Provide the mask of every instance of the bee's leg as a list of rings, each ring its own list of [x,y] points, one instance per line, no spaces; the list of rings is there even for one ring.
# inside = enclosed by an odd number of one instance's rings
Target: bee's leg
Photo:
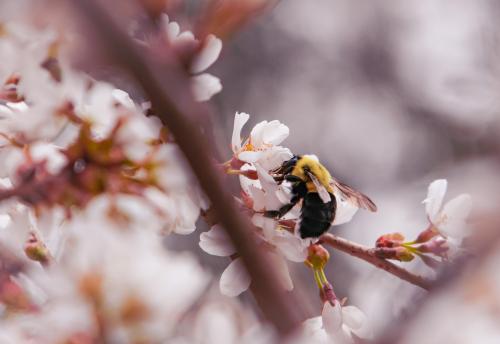
[[[265,211],[264,214],[265,217],[278,219],[280,217],[280,213],[279,210],[268,210],[270,211]]]
[[[286,180],[293,183],[300,183],[304,181],[300,178],[294,175],[289,175],[291,174],[287,175],[283,178]]]
[[[273,176],[274,180],[279,183],[283,182],[284,178],[285,179],[283,175],[275,175],[277,176]]]
[[[271,218],[276,218],[276,219],[280,218],[290,211],[295,205],[298,202],[293,202],[295,203],[290,203],[283,206],[278,210],[265,211],[264,214],[264,216]]]
[[[282,217],[287,213],[299,202],[302,197],[298,195],[294,195],[290,201],[290,203],[282,206],[282,207],[277,210],[266,211],[264,212],[264,216],[277,219]]]

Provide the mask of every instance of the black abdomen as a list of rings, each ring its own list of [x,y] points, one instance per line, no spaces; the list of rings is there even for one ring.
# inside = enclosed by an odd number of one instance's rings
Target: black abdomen
[[[301,219],[299,231],[302,238],[315,237],[319,237],[328,230],[334,218],[336,210],[336,200],[334,195],[330,193],[331,201],[325,204],[321,199],[318,193],[310,192],[305,194],[303,201],[301,213]]]

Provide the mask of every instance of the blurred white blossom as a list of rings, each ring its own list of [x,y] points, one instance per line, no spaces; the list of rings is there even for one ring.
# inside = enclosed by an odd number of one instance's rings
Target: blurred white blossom
[[[197,53],[192,60],[189,69],[193,75],[191,79],[193,93],[197,101],[206,101],[222,90],[222,84],[218,78],[208,73],[202,73],[216,61],[222,49],[222,41],[211,34],[206,36],[202,42],[195,38],[191,31],[186,31],[180,32],[180,27],[178,23],[170,20],[165,13],[162,17],[161,24],[168,40],[174,47],[179,49],[193,47],[196,49],[199,44],[201,48]]]

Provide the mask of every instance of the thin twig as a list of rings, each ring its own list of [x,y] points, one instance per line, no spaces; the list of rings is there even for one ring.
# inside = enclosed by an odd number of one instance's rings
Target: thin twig
[[[376,253],[376,248],[367,247],[333,235],[329,233],[320,236],[320,242],[328,245],[338,250],[342,251],[367,262],[396,276],[401,279],[429,291],[431,285],[431,281],[419,275],[414,274],[403,268],[385,259],[378,257]]]
[[[171,63],[161,65],[149,58],[145,52],[140,52],[130,39],[118,26],[114,20],[94,1],[71,0],[71,2],[79,11],[87,21],[87,29],[93,30],[95,42],[93,46],[109,53],[112,58],[128,72],[143,89],[151,102],[155,113],[173,134],[179,146],[185,155],[193,171],[211,202],[217,218],[225,229],[240,255],[252,279],[252,284],[255,298],[265,316],[275,325],[279,332],[283,334],[291,332],[306,316],[300,303],[290,294],[283,291],[277,278],[278,274],[267,261],[267,255],[256,243],[251,233],[252,227],[248,219],[241,215],[236,206],[211,158],[213,149],[208,143],[196,124],[196,119],[211,115],[208,109],[194,101],[191,93],[189,77],[172,55],[169,60]]]

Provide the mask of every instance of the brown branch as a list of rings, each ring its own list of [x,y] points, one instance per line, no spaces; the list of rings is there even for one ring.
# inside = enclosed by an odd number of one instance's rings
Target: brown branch
[[[399,278],[424,289],[428,291],[431,285],[431,281],[419,275],[414,274],[399,266],[385,259],[378,257],[376,253],[378,249],[364,246],[350,241],[346,239],[335,236],[328,233],[320,236],[320,242],[328,245],[336,249],[349,254],[352,256],[359,258],[369,263],[394,275]]]
[[[143,89],[153,105],[154,112],[173,134],[179,146],[185,155],[193,171],[211,202],[217,217],[238,251],[252,279],[254,296],[264,314],[275,326],[281,334],[289,333],[306,317],[301,304],[294,299],[292,295],[284,292],[277,279],[277,274],[267,262],[267,254],[258,247],[251,233],[252,227],[248,219],[240,214],[219,173],[212,160],[213,148],[207,144],[207,140],[196,125],[197,118],[203,118],[210,115],[208,108],[195,102],[191,94],[189,77],[172,55],[168,64],[160,64],[149,59],[145,52],[140,52],[130,39],[119,27],[109,13],[104,11],[95,1],[72,0],[71,2],[86,20],[86,27],[93,32],[94,43],[91,49],[100,49],[108,53],[116,63],[123,67]]]

